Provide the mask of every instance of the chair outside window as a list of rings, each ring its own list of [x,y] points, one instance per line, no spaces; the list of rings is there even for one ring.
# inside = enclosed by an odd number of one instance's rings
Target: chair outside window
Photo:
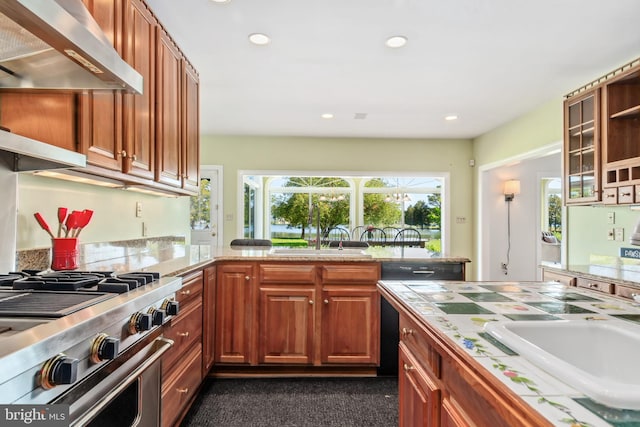
[[[342,227],[334,227],[327,232],[322,240],[329,241],[339,241],[350,240],[350,234],[348,230]]]
[[[399,231],[395,236],[394,241],[394,245],[400,246],[415,247],[423,247],[422,237],[420,233],[417,229],[413,228],[406,228]]]
[[[366,228],[365,226],[355,226],[351,232],[351,240],[360,240],[360,237],[363,231],[367,229]]]
[[[387,243],[386,237],[386,233],[382,229],[374,227],[367,227],[360,237],[360,241],[364,241],[369,243],[370,245],[377,246],[383,246]]]
[[[345,240],[343,241],[329,241],[329,247],[332,248],[338,248],[341,246],[344,248],[368,248],[369,244],[368,243],[364,241]]]
[[[383,227],[382,229],[385,233],[388,239],[390,239],[394,238],[401,229],[397,227],[396,227],[386,226],[388,227]]]

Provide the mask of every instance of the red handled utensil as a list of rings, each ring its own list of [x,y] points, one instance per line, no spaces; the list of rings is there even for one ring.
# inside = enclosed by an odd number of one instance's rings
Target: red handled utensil
[[[73,237],[73,229],[77,227],[77,225],[78,217],[81,212],[77,211],[72,211],[68,216],[65,223],[66,229],[65,237]]]
[[[60,238],[62,237],[62,231],[65,220],[67,216],[67,212],[68,212],[67,208],[61,207],[59,207],[57,212],[59,225],[58,223],[58,231],[57,235],[59,239]]]
[[[34,213],[34,216],[38,223],[41,227],[44,230],[52,237],[50,238],[55,238],[48,225],[40,213]]]
[[[80,233],[83,228],[89,223],[91,219],[93,214],[92,210],[85,209],[80,213],[79,218],[76,225],[77,230],[76,231],[74,237],[77,237]]]

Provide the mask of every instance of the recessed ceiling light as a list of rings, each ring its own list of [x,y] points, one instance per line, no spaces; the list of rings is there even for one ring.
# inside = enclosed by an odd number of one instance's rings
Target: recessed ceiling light
[[[444,117],[445,120],[450,121],[457,120],[458,118],[458,116],[456,115],[449,115]]]
[[[397,35],[399,36],[393,36],[388,38],[385,43],[388,47],[394,48],[398,48],[404,46],[407,42],[407,37]]]
[[[253,44],[260,45],[265,45],[269,43],[270,42],[270,38],[266,35],[261,33],[254,33],[249,35],[249,39]]]
[[[219,3],[227,3],[231,1],[232,0],[211,0],[212,2]]]
[[[322,118],[327,119],[331,119],[335,116],[331,113],[325,113],[321,115]]]

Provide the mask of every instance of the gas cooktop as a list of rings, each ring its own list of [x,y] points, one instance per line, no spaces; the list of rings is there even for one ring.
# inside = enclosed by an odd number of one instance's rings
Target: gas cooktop
[[[0,276],[0,289],[62,291],[93,291],[111,293],[124,293],[157,280],[161,277],[159,273],[147,272],[135,272],[116,275],[112,272],[96,271],[72,271],[56,272],[24,271],[20,272],[14,272]]]

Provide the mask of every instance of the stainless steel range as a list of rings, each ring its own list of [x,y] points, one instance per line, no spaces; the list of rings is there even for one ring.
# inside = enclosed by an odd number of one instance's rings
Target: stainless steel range
[[[171,316],[177,314],[179,307],[173,296],[182,284],[179,277],[161,278],[155,273],[135,273],[117,275],[107,272],[37,273],[0,274],[0,403],[14,405],[69,404],[69,425],[125,425],[156,426],[160,424],[160,357],[173,343],[162,337],[162,324]]]

